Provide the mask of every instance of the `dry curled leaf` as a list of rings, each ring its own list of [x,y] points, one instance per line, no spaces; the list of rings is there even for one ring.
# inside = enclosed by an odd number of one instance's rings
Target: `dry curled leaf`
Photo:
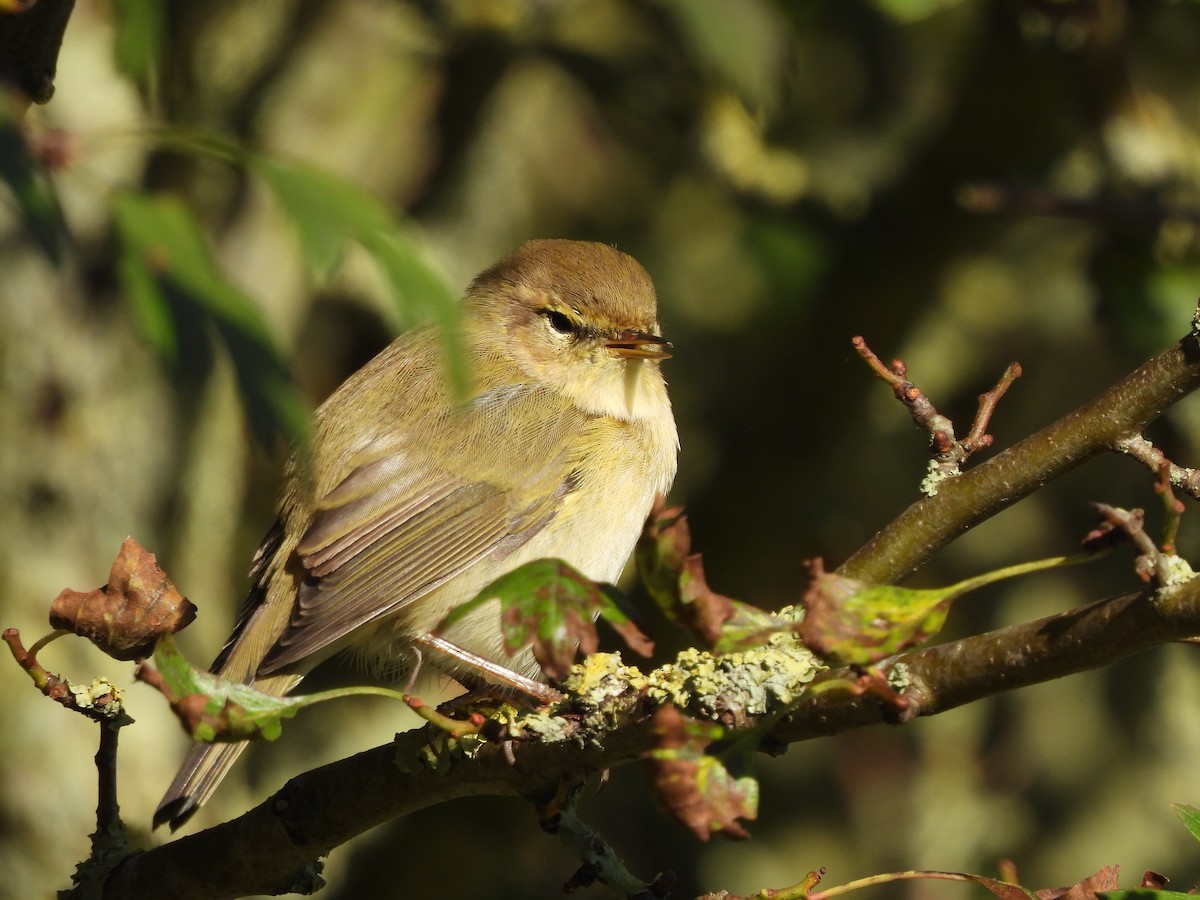
[[[192,622],[196,613],[196,607],[178,592],[166,574],[157,564],[155,555],[143,550],[131,536],[124,541],[111,569],[108,584],[87,593],[64,589],[53,602],[50,611],[50,627],[68,631],[86,638],[110,656],[119,660],[132,660],[150,656],[160,635],[178,631]]]
[[[1101,892],[1117,890],[1118,885],[1120,866],[1105,866],[1092,875],[1069,887],[1040,890],[1036,891],[1036,896],[1041,900],[1097,900]]]

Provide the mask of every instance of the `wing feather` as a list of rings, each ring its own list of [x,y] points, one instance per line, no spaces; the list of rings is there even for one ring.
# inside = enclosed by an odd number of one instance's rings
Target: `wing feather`
[[[551,521],[575,483],[572,461],[562,457],[578,445],[564,429],[579,429],[583,421],[567,414],[536,434],[520,427],[520,416],[501,422],[488,421],[489,429],[435,465],[427,449],[412,443],[353,467],[349,474],[318,501],[311,521],[295,550],[307,575],[300,584],[290,623],[257,670],[260,676],[285,672],[320,656],[357,627],[401,610],[489,554],[508,555]],[[494,472],[472,481],[453,473],[479,468],[456,464],[484,441],[507,446],[520,464],[501,467],[514,475],[519,487]]]

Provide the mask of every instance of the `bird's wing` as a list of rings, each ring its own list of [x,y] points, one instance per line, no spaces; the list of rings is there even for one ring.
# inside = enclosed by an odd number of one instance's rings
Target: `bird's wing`
[[[530,419],[517,407],[509,414],[464,421],[462,445],[436,459],[420,441],[409,441],[398,450],[353,467],[349,474],[321,499],[295,551],[305,571],[289,625],[258,668],[259,677],[281,672],[329,647],[357,627],[399,609],[432,590],[488,555],[506,555],[525,543],[555,516],[574,484],[574,461],[568,458],[578,443],[570,438],[581,428],[581,415],[572,410],[534,430],[520,425]],[[477,456],[488,448],[505,447],[494,467],[480,467]],[[475,478],[463,477],[462,470],[475,472]],[[465,465],[473,455],[477,464]]]

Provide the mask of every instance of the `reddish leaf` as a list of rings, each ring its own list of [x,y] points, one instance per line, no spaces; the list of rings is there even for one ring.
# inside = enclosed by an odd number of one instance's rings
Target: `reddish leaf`
[[[657,746],[645,759],[655,797],[664,810],[689,829],[700,841],[707,841],[713,833],[743,840],[750,835],[738,819],[755,819],[757,814],[758,783],[750,774],[734,775],[720,757],[706,752],[708,746],[726,736],[722,726],[686,718],[675,706],[666,705],[657,712],[654,719]],[[748,755],[743,747],[734,747],[728,755],[733,763],[746,764]]]
[[[651,513],[636,551],[636,559],[642,579],[653,599],[668,618],[686,628],[717,653],[728,653],[764,643],[772,634],[796,628],[794,621],[773,616],[753,606],[715,592],[707,584],[701,554],[692,554],[690,531],[687,518],[679,507],[666,507],[660,497]]]
[[[1056,557],[1020,563],[987,572],[945,587],[929,589],[913,589],[884,584],[874,584],[824,570],[821,559],[809,561],[811,580],[802,602],[806,612],[798,630],[807,646],[823,658],[849,664],[868,665],[925,642],[941,630],[953,602],[966,593],[997,581],[1032,572],[1085,562],[1095,558],[1091,553],[1072,557]]]
[[[562,560],[542,559],[528,563],[497,579],[472,600],[455,608],[437,627],[439,632],[478,608],[495,600],[499,600],[505,648],[511,655],[526,647],[532,647],[534,657],[548,677],[560,679],[568,674],[578,651],[591,655],[598,648],[598,637],[594,623],[597,615],[609,622],[636,652],[648,657],[654,645],[619,608],[600,586]]]
[[[811,580],[802,601],[806,612],[799,631],[806,645],[820,656],[845,663],[867,665],[924,642],[941,628],[955,595],[949,590],[912,590],[889,585],[875,585],[825,570],[820,558],[809,561]]]
[[[183,629],[195,618],[196,608],[178,592],[166,574],[157,564],[155,556],[141,548],[132,537],[125,539],[111,569],[108,585],[85,593],[65,589],[53,602],[50,612],[51,627],[72,632],[86,638],[110,656],[119,660],[133,660],[151,655],[158,637]]]
[[[1097,900],[1099,892],[1110,891],[1118,888],[1119,866],[1106,866],[1076,884],[1069,887],[1039,890],[1035,892],[1037,897],[1041,900]]]

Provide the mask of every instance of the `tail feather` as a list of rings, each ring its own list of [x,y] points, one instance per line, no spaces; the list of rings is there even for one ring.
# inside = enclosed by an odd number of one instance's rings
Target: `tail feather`
[[[198,743],[194,745],[185,758],[174,780],[166,792],[154,814],[153,828],[169,822],[172,831],[177,830],[209,799],[231,767],[246,746],[246,742],[220,744]]]
[[[234,743],[197,743],[190,749],[172,783],[161,800],[153,818],[153,828],[168,822],[172,831],[177,830],[210,798],[246,746],[246,741]],[[274,696],[283,696],[292,690],[302,679],[302,675],[284,674],[253,680],[252,687]]]

